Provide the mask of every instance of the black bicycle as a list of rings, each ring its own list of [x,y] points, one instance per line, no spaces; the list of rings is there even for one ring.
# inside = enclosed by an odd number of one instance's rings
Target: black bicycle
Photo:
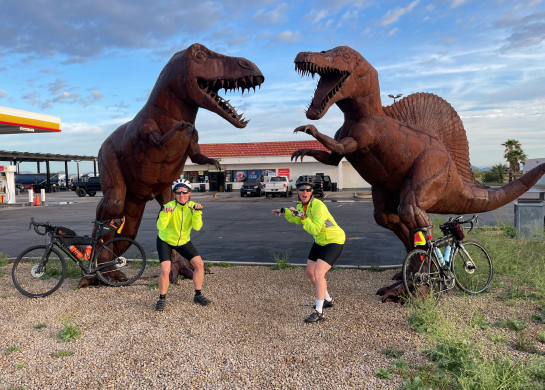
[[[408,253],[403,263],[402,274],[403,281],[406,292],[413,298],[420,297],[426,294],[433,295],[438,302],[443,291],[451,289],[456,285],[464,292],[472,294],[482,293],[489,287],[493,276],[493,267],[489,254],[481,244],[475,241],[463,241],[465,236],[461,225],[469,223],[471,227],[467,234],[470,234],[478,220],[478,216],[474,215],[470,220],[462,221],[462,216],[452,217],[444,224],[439,226],[444,236],[431,242],[430,226],[414,229],[414,240],[421,245],[427,245],[427,250],[415,249]],[[440,249],[450,247],[443,256]]]
[[[66,277],[67,265],[62,253],[75,262],[81,269],[81,275],[85,277],[97,276],[101,281],[108,285],[117,287],[130,285],[140,277],[146,268],[146,256],[142,247],[134,240],[124,237],[115,237],[105,242],[102,237],[114,233],[120,233],[123,228],[125,219],[94,220],[95,227],[93,236],[78,236],[73,230],[60,226],[53,226],[48,223],[36,223],[32,217],[29,226],[29,231],[33,226],[37,234],[50,236],[49,244],[33,246],[23,251],[15,260],[12,270],[12,277],[15,287],[23,294],[30,297],[44,297],[53,293],[60,287]],[[127,252],[130,247],[131,251]]]

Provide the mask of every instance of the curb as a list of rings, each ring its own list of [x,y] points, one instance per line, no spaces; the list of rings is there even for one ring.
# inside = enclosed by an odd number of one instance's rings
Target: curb
[[[274,262],[235,262],[213,261],[207,261],[203,259],[203,263],[213,263],[211,264],[227,263],[236,266],[272,266],[278,264]],[[377,266],[349,265],[333,265],[337,268],[348,269],[360,269],[365,270],[373,267],[377,267]],[[394,269],[402,267],[401,263],[400,265],[391,265],[379,266],[382,269]],[[290,263],[291,265],[304,268],[307,264],[295,263]]]

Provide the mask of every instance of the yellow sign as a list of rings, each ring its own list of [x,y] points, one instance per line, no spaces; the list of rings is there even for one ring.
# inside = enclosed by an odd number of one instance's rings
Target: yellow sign
[[[198,173],[199,175],[203,175],[204,173],[204,171],[199,171]]]

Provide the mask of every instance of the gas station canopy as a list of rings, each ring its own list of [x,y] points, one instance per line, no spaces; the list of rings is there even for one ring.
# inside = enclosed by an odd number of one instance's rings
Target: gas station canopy
[[[5,107],[0,107],[0,134],[44,133],[61,132],[61,119],[57,117],[29,112]]]

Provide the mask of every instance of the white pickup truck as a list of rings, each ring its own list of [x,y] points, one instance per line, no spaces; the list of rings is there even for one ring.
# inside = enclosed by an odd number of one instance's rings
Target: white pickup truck
[[[292,186],[293,180],[289,180],[287,176],[273,176],[267,181],[263,184],[265,191],[266,197],[274,196],[277,194],[287,197],[292,195],[293,191],[293,187]]]

